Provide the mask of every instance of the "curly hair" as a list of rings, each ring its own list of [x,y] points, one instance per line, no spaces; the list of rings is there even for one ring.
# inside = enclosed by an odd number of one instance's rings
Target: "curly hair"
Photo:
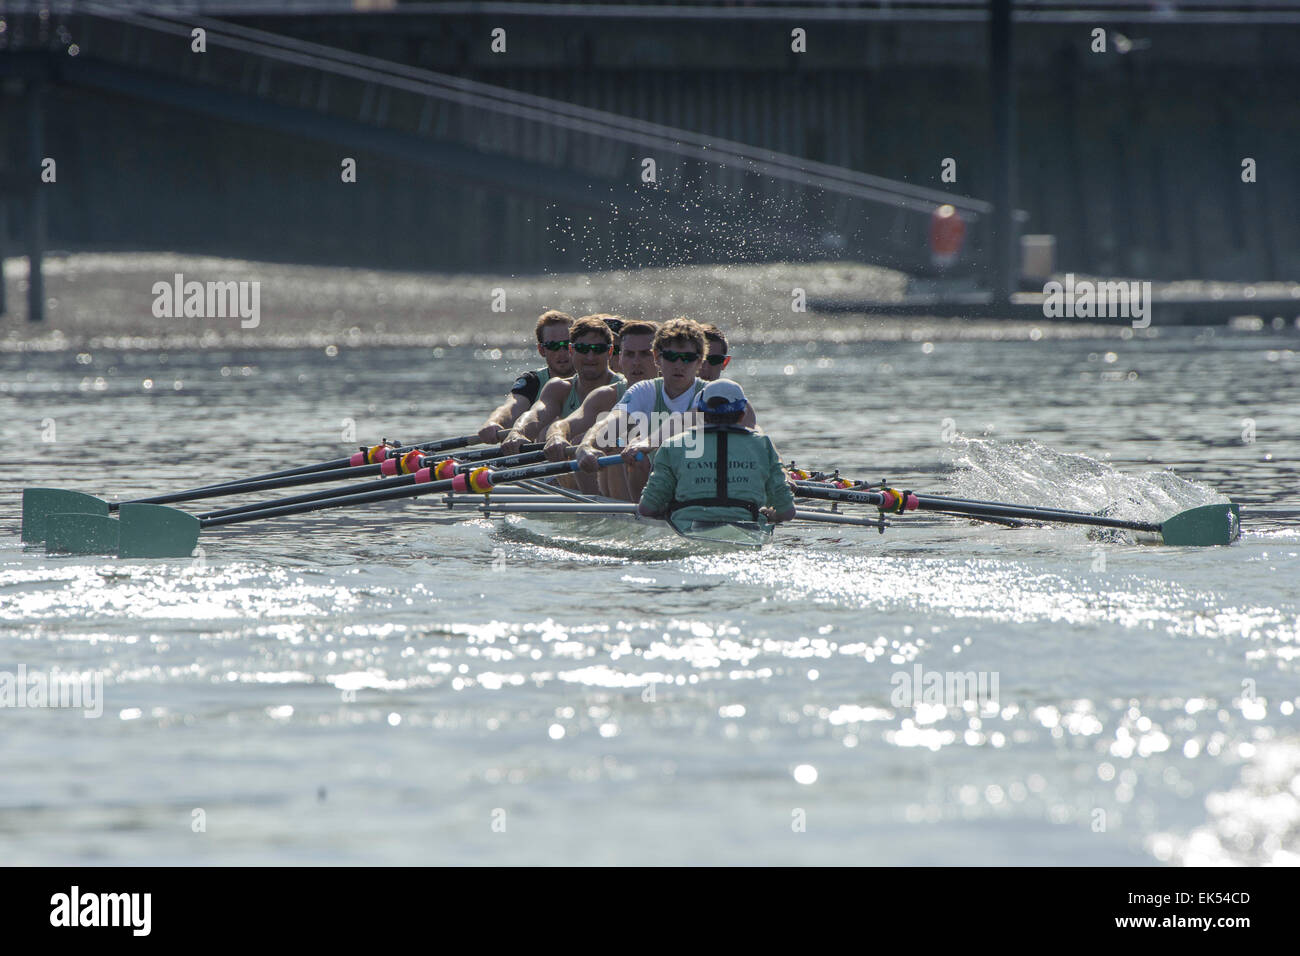
[[[700,355],[706,354],[706,339],[703,326],[694,320],[684,317],[679,317],[664,323],[659,329],[655,336],[653,348],[656,353],[662,351],[665,344],[677,340],[686,340],[691,342]]]

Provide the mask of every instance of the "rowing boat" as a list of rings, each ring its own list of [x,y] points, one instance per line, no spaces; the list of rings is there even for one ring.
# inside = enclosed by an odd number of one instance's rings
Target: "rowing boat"
[[[571,522],[616,521],[702,549],[761,550],[773,543],[773,527],[765,522],[662,520],[640,517],[635,504],[585,495],[545,482],[578,469],[576,461],[549,462],[537,448],[505,457],[497,445],[445,457],[445,452],[478,443],[475,434],[413,446],[385,442],[350,456],[188,490],[115,504],[97,496],[62,489],[30,488],[23,491],[22,541],[30,544],[43,543],[48,551],[81,554],[113,554],[125,558],[190,557],[203,529],[337,508],[354,508],[441,494],[444,507],[490,516],[540,516]],[[793,520],[884,529],[909,512],[922,511],[1015,527],[1027,523],[1061,523],[1149,536],[1168,546],[1231,545],[1241,534],[1237,504],[1223,502],[1190,508],[1159,522],[1122,519],[1105,512],[1087,513],[1043,506],[974,500],[865,486],[839,477],[796,470],[787,469],[798,504]],[[173,503],[362,477],[374,480],[196,514],[169,507]],[[620,455],[599,457],[598,468],[623,463]],[[854,506],[864,506],[866,513],[850,514]],[[827,503],[830,510],[818,510],[810,505]]]

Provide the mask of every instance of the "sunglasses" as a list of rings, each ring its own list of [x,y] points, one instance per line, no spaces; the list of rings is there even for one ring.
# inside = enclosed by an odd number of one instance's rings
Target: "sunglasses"
[[[706,361],[712,366],[720,366],[727,362],[729,356],[725,355],[706,355]]]
[[[700,356],[700,352],[678,352],[666,349],[661,351],[660,356],[662,361],[666,362],[675,363],[679,362],[688,364],[693,363],[699,360]]]
[[[570,348],[575,352],[581,354],[604,354],[610,349],[610,345],[602,343],[573,343]]]
[[[545,341],[540,344],[549,351],[555,352],[567,349],[570,343],[568,339],[561,340]]]

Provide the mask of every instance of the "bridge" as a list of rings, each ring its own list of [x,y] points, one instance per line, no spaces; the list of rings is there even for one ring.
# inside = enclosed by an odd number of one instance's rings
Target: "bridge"
[[[161,248],[253,258],[448,271],[530,271],[771,260],[852,259],[966,281],[970,293],[947,298],[958,310],[978,301],[996,311],[1016,286],[1017,231],[1054,234],[1061,271],[1160,278],[1285,279],[1300,271],[1300,185],[1286,173],[1300,161],[1300,132],[1291,91],[1300,86],[1300,1],[1242,4],[1195,0],[1016,0],[844,0],[838,3],[689,0],[680,3],[237,0],[11,2],[0,12],[0,76],[6,108],[0,116],[0,245],[18,238],[37,261],[48,240],[59,248]],[[928,245],[930,216],[945,203],[961,213],[968,235],[955,262],[939,270]],[[59,159],[60,189],[39,189],[35,171],[46,155]],[[806,24],[812,47],[803,57],[789,52],[791,22]],[[497,23],[509,28],[509,55],[491,53],[488,35]],[[359,161],[358,183],[339,188],[342,157]],[[1101,21],[1112,44],[1095,56],[1087,39]],[[940,159],[959,161],[958,185],[939,180]],[[1259,164],[1258,182],[1242,183],[1243,156]],[[206,53],[190,49],[195,28],[206,30]],[[654,182],[643,181],[647,158],[655,161]]]
[[[44,116],[52,90],[67,98],[85,90],[334,147],[330,156],[377,155],[496,196],[514,195],[525,201],[524,214],[497,219],[500,233],[545,244],[544,229],[585,245],[585,266],[846,258],[877,262],[920,274],[935,268],[928,244],[929,220],[938,206],[952,206],[967,224],[967,254],[954,273],[974,267],[986,241],[988,202],[693,131],[424,69],[193,13],[193,7],[228,12],[238,3],[176,4],[176,12],[142,12],[88,0],[54,8],[64,11],[47,17],[27,4],[8,16],[0,72],[11,95],[21,95],[26,116],[24,174],[16,179],[27,207],[28,252],[39,260],[47,218],[45,190],[31,173],[48,153]],[[403,263],[436,270],[444,265],[434,248],[424,261]],[[204,53],[194,51],[196,29],[203,31]],[[479,236],[491,228],[474,217]],[[39,304],[39,278],[31,295]]]

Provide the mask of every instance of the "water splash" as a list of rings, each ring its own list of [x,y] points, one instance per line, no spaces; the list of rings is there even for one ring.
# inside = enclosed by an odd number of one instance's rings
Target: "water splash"
[[[1166,469],[1133,475],[1086,455],[1063,453],[1035,440],[997,442],[972,438],[958,438],[951,444],[952,472],[949,477],[954,495],[1107,514],[1124,520],[1159,521],[1183,510],[1207,504],[1226,503],[1228,498],[1206,485],[1183,478]]]

